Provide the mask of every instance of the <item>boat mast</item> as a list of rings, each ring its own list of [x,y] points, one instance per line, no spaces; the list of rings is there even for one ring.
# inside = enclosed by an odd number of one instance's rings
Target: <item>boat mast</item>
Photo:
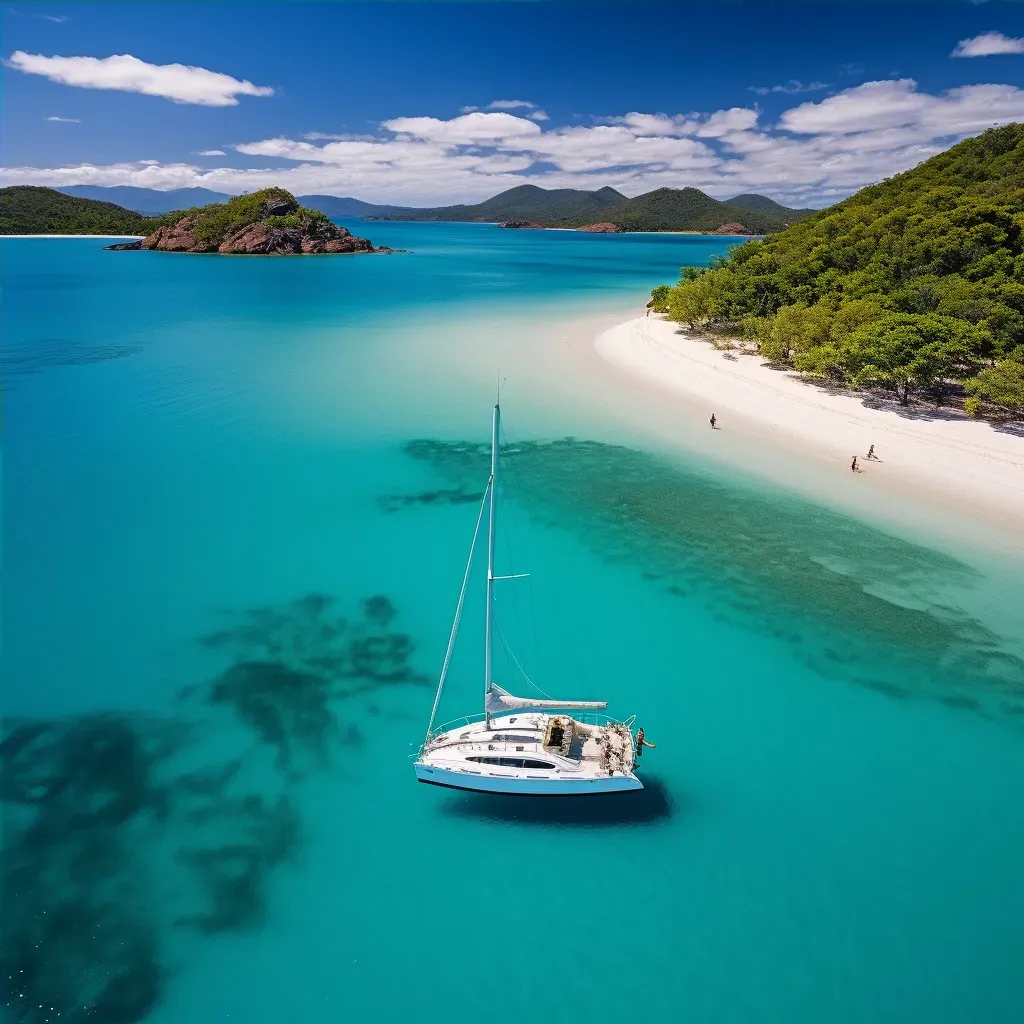
[[[494,565],[496,524],[496,505],[499,450],[500,407],[497,401],[493,410],[492,430],[492,447],[491,470],[489,485],[490,495],[488,539],[488,561],[486,591],[485,659],[485,726],[489,728],[490,716],[486,706],[488,692],[492,682],[492,644],[493,622]]]

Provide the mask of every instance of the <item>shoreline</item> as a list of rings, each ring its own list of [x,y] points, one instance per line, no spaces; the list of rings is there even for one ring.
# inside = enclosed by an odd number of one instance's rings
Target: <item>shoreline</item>
[[[749,465],[750,448],[770,448],[804,460],[804,473],[813,468],[815,480],[805,479],[802,490],[830,492],[846,505],[850,485],[859,485],[862,500],[896,495],[932,506],[949,516],[968,515],[1008,534],[1012,547],[1019,549],[1024,535],[1024,437],[998,430],[988,422],[917,411],[905,416],[891,409],[870,408],[858,395],[829,392],[788,373],[767,367],[758,356],[721,351],[678,330],[678,325],[652,315],[596,325],[589,333],[590,351],[624,383],[642,391],[651,399],[667,400],[722,450],[726,461],[736,461],[737,447],[749,449],[741,460]],[[707,420],[714,411],[721,429],[712,431]],[[874,444],[878,461],[864,459],[870,445]],[[851,473],[850,462],[856,453],[861,472]]]

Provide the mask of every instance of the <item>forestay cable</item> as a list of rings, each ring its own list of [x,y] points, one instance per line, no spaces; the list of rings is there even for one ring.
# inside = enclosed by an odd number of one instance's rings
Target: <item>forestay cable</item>
[[[482,497],[480,508],[473,534],[473,538],[451,632],[429,721],[425,742],[429,742],[443,687],[453,652],[466,594],[477,540],[481,522],[493,481],[489,481]]]

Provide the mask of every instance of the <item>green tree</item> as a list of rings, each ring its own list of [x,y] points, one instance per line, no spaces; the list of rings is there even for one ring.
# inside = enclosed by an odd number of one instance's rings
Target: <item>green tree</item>
[[[671,286],[665,285],[659,285],[652,290],[651,295],[651,300],[648,304],[653,311],[663,313],[668,312],[669,306],[669,300],[672,290]]]
[[[860,385],[881,384],[895,387],[904,403],[908,401],[910,390],[918,388],[935,389],[951,379],[964,379],[975,372],[985,349],[991,344],[991,338],[984,329],[954,318],[931,314],[920,315],[891,313],[863,325],[852,333],[842,346],[842,362],[850,381]]]
[[[715,285],[715,272],[708,272],[671,290],[668,299],[668,315],[671,320],[687,324],[691,328],[701,327],[715,318],[719,308]]]
[[[994,366],[981,370],[973,380],[968,381],[965,387],[969,395],[966,406],[968,412],[976,416],[982,400],[1003,407],[1009,412],[1017,414],[1024,412],[1024,363],[1015,359],[1007,359],[1001,361]]]

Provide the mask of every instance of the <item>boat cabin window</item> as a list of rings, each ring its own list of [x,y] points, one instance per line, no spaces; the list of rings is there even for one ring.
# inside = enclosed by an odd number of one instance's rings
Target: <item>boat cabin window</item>
[[[536,743],[538,738],[536,735],[500,734],[493,736],[493,742],[524,743]]]
[[[531,758],[519,757],[468,756],[466,760],[479,763],[506,767],[540,769],[552,769],[556,767],[551,763]]]

